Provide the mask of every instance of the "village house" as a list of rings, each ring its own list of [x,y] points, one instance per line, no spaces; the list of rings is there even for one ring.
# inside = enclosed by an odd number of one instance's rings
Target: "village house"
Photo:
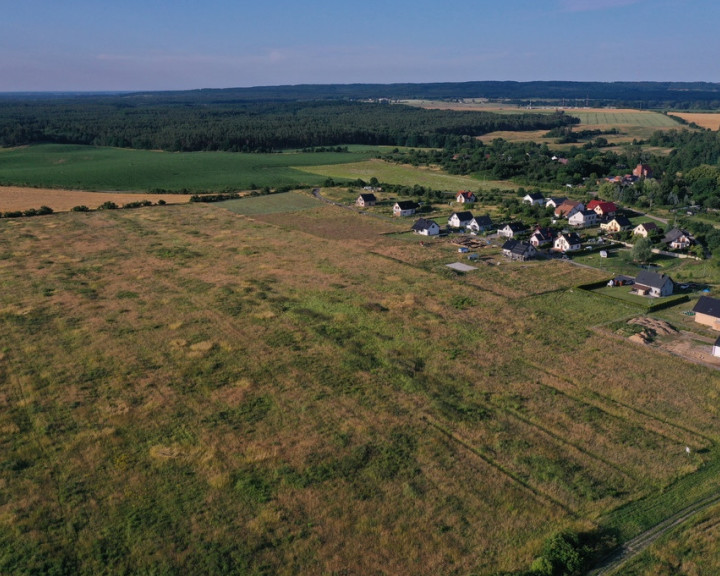
[[[643,163],[637,165],[635,169],[633,169],[633,176],[640,178],[652,178],[653,174],[652,170],[649,165]]]
[[[454,212],[448,219],[448,226],[455,228],[465,228],[473,220],[473,216],[471,212],[467,211],[461,212]]]
[[[377,202],[377,197],[372,193],[365,193],[359,195],[355,202],[357,206],[362,207],[374,206]]]
[[[598,216],[596,212],[592,210],[584,210],[575,213],[568,219],[568,223],[572,226],[578,228],[585,228],[597,225],[598,220]]]
[[[658,273],[648,270],[642,270],[636,277],[633,292],[644,296],[659,297],[663,297],[672,295],[674,288],[674,283],[670,277],[664,274]]]
[[[476,197],[474,193],[470,191],[459,191],[456,197],[456,202],[461,203],[472,203],[476,202]]]
[[[647,223],[640,224],[633,229],[633,235],[641,236],[645,238],[656,233],[659,229],[657,225],[653,222],[645,222]]]
[[[545,202],[545,199],[542,193],[538,192],[533,193],[529,193],[523,197],[522,202],[527,204],[543,206]]]
[[[535,247],[528,242],[513,240],[512,239],[505,242],[502,247],[503,253],[504,255],[512,260],[525,261],[536,256],[537,253]]]
[[[488,214],[483,216],[477,216],[472,219],[466,226],[467,230],[471,231],[476,233],[489,231],[493,229],[494,225]]]
[[[559,206],[564,202],[567,201],[567,197],[552,196],[546,199],[545,206],[555,209]]]
[[[552,244],[554,238],[556,233],[554,229],[550,228],[546,228],[538,227],[531,236],[529,242],[536,248],[537,248]]]
[[[689,248],[694,242],[694,238],[687,231],[676,228],[672,228],[664,237],[663,241],[670,249],[681,250]]]
[[[394,216],[404,217],[414,215],[419,206],[416,202],[412,201],[397,201],[393,207],[393,212]]]
[[[556,238],[553,245],[553,250],[565,253],[565,252],[578,251],[581,247],[581,238],[577,233],[571,232],[561,232]]]
[[[502,236],[508,238],[513,238],[519,235],[526,233],[527,229],[523,223],[519,222],[513,222],[506,225],[498,229],[497,236]]]
[[[616,233],[621,231],[630,229],[632,225],[630,221],[627,217],[621,215],[615,217],[608,221],[600,224],[600,229],[608,233]]]
[[[567,200],[562,203],[555,209],[554,214],[556,218],[569,218],[577,212],[585,209],[585,205],[579,201]]]
[[[591,200],[587,205],[586,209],[595,211],[600,217],[614,217],[617,211],[617,206],[613,202],[609,202],[598,200]]]
[[[412,231],[418,234],[429,236],[439,235],[440,231],[440,227],[435,221],[428,219],[420,218],[414,223],[412,227]]]
[[[695,322],[702,324],[716,330],[720,330],[720,299],[703,296],[701,296],[693,308]]]

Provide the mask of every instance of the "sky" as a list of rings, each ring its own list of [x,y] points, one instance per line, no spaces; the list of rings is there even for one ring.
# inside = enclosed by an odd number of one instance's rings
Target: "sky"
[[[493,80],[648,81],[697,81],[720,82],[720,2],[714,0],[405,0],[165,0],[0,0],[0,92],[33,91],[123,91],[242,87],[296,84],[446,82]]]

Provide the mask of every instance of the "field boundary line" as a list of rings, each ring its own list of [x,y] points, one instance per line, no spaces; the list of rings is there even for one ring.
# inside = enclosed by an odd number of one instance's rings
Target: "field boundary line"
[[[637,475],[621,468],[618,464],[612,462],[599,455],[592,452],[564,438],[559,434],[530,419],[523,416],[514,410],[501,408],[504,412],[528,425],[537,429],[541,432],[562,444],[570,447],[587,456],[592,459],[596,460],[633,480],[638,481]]]
[[[532,494],[539,500],[543,500],[559,508],[574,518],[578,518],[578,513],[570,508],[564,503],[545,493],[537,489],[514,473],[504,467],[482,451],[473,446],[453,432],[434,421],[426,415],[422,415],[421,419],[431,427],[479,458],[487,464],[501,473]]]
[[[655,421],[666,426],[704,440],[712,446],[716,445],[716,440],[700,432],[662,418],[650,412],[629,405],[593,390],[587,390],[585,394],[596,399],[606,405],[615,405],[644,417]],[[542,372],[561,380],[566,381],[580,391],[584,389],[573,379],[568,377],[554,372],[547,368],[535,364],[527,360],[523,360],[524,363]],[[687,440],[681,440],[678,438],[673,438],[662,432],[654,430],[650,428],[654,432],[667,439],[677,442],[685,442],[687,445]],[[599,407],[604,411],[612,415],[626,419],[623,415],[614,414],[609,410]],[[582,400],[582,395],[579,399],[568,394],[568,396],[577,400]],[[647,427],[643,424],[643,428]]]

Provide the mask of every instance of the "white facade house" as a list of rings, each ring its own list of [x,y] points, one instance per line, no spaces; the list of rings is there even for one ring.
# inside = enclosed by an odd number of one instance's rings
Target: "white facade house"
[[[395,203],[393,207],[393,214],[396,216],[405,217],[410,216],[414,214],[418,207],[417,203],[413,201],[400,201]]]
[[[454,212],[448,219],[448,226],[455,228],[465,228],[473,219],[472,213],[468,211],[462,212]]]
[[[440,231],[440,227],[435,221],[428,219],[420,218],[413,224],[412,229],[414,233],[422,235],[429,236],[439,235]]]
[[[565,253],[565,252],[578,251],[581,247],[581,238],[575,233],[560,233],[555,240],[553,244],[553,249],[557,251]]]
[[[592,210],[583,210],[576,213],[569,217],[568,222],[571,226],[579,228],[584,228],[597,225],[598,221],[598,216],[596,212]]]

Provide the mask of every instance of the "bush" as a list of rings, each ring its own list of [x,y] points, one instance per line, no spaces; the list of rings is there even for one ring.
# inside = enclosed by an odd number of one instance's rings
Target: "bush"
[[[98,207],[99,210],[113,210],[118,208],[118,206],[115,202],[109,201],[107,201]]]
[[[76,212],[88,212],[89,210],[89,208],[87,206],[83,205],[79,205],[72,208],[71,211]]]

